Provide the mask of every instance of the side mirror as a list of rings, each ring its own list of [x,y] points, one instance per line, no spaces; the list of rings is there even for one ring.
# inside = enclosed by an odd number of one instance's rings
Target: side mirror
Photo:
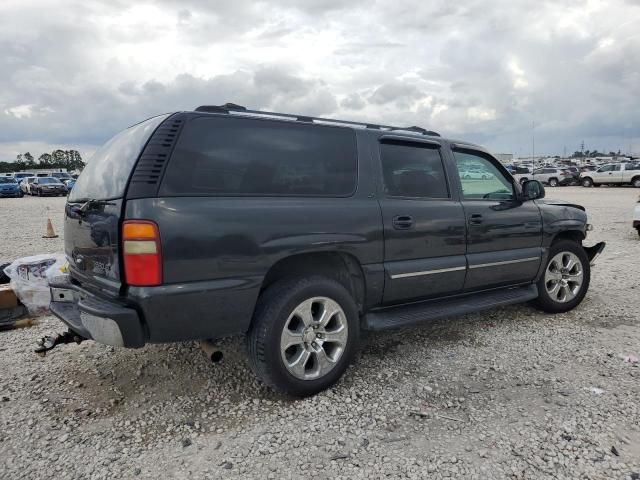
[[[522,183],[523,200],[531,200],[540,199],[545,197],[545,189],[541,182],[537,180],[527,180]]]

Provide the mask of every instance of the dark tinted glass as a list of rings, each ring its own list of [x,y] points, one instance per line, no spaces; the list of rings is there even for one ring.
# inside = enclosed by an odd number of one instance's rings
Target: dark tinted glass
[[[626,169],[627,170],[640,170],[640,164],[627,164]]]
[[[4,184],[15,183],[16,183],[15,179],[11,177],[0,177],[0,183]]]
[[[414,144],[392,143],[382,143],[381,148],[381,155],[386,194],[393,196],[437,198],[447,198],[449,194],[439,149],[418,146]]]
[[[42,184],[59,183],[59,180],[55,178],[49,177],[38,178],[38,183]]]
[[[70,195],[70,201],[80,201],[90,199],[108,199],[122,197],[124,193],[131,171],[142,149],[150,136],[156,128],[168,115],[161,115],[147,120],[131,127],[119,133],[101,147],[88,162]]]
[[[160,190],[162,195],[270,195],[293,196],[346,196],[352,194],[356,188],[357,168],[355,134],[351,129],[251,119],[222,117],[200,117],[186,124],[172,156]]]

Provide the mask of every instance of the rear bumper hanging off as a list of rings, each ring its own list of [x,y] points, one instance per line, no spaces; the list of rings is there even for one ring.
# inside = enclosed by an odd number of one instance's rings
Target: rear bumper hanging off
[[[73,284],[67,280],[50,285],[52,298],[50,306],[51,311],[75,332],[87,339],[92,339],[103,344],[133,348],[143,346],[145,342],[142,323],[136,310],[116,302],[100,298]]]

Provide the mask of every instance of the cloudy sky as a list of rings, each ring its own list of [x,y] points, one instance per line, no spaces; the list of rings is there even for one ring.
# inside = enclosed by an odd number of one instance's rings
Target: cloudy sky
[[[446,135],[478,142],[497,152],[531,155],[534,122],[536,153],[574,152],[584,139],[586,149],[630,150],[640,153],[640,0],[469,0],[347,0],[149,0],[1,0],[0,9],[0,160],[8,160],[27,150],[36,155],[56,147],[77,148],[87,156],[114,133],[149,116],[163,112],[193,108],[201,104],[239,103],[251,108],[427,127]]]

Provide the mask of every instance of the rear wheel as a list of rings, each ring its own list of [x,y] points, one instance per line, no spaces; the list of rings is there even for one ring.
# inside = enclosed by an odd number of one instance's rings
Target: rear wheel
[[[549,181],[549,186],[552,187],[557,187],[558,185],[558,180],[555,178],[550,178]]]
[[[640,188],[640,177],[636,177],[632,179],[631,183],[633,187]]]
[[[257,376],[266,384],[275,389],[293,396],[303,397],[315,394],[331,386],[338,381],[351,362],[358,347],[359,335],[358,313],[356,305],[349,292],[338,281],[318,276],[311,276],[280,281],[268,288],[260,297],[249,334],[247,338],[250,364]]]
[[[544,272],[537,284],[539,296],[535,301],[537,307],[547,312],[558,313],[569,311],[581,303],[588,289],[590,281],[590,266],[588,258],[582,246],[575,241],[567,240],[561,240],[551,245]]]

